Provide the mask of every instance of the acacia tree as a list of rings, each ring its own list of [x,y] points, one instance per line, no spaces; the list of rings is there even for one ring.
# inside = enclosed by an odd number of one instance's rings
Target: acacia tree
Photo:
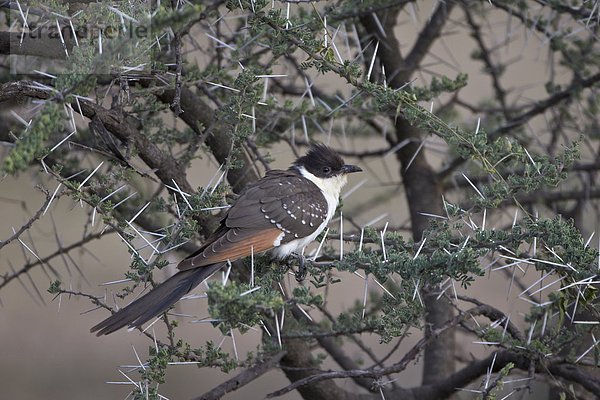
[[[203,344],[178,334],[177,319],[168,313],[160,318],[166,333],[142,332],[154,344],[133,390],[136,398],[157,397],[169,361],[188,361],[229,372],[231,378],[200,397],[210,399],[240,388],[273,368],[282,369],[290,383],[269,396],[278,396],[296,389],[306,399],[446,398],[464,387],[483,398],[523,394],[537,381],[553,386],[556,398],[599,397],[597,278],[599,261],[593,242],[599,190],[595,183],[598,160],[599,2],[446,1],[442,2],[380,1],[307,2],[299,1],[174,1],[155,4],[141,0],[111,4],[86,1],[0,1],[6,20],[0,36],[0,52],[4,57],[0,102],[15,114],[2,120],[2,139],[9,149],[1,167],[6,174],[42,173],[58,183],[55,188],[43,189],[46,200],[30,220],[0,244],[32,249],[20,238],[49,211],[58,198],[68,196],[87,207],[89,214],[83,239],[67,245],[57,240],[57,250],[2,272],[0,288],[14,284],[19,277],[93,241],[117,234],[133,258],[125,282],[112,289],[116,297],[99,296],[95,288],[81,293],[54,279],[48,292],[81,296],[106,311],[128,302],[135,290],[154,285],[153,272],[168,265],[167,257],[192,251],[214,228],[229,199],[272,167],[272,145],[287,145],[296,156],[313,140],[327,142],[360,165],[396,158],[392,195],[383,191],[385,181],[373,173],[363,186],[350,189],[364,206],[347,209],[322,238],[305,282],[290,281],[287,268],[261,256],[235,263],[224,277],[203,288],[214,327],[231,338],[257,326],[264,334],[255,352],[242,359],[211,342]],[[500,310],[485,294],[471,295],[485,274],[494,279],[506,278],[532,306],[521,322]],[[353,277],[346,270],[365,281],[352,306],[334,313],[324,300],[328,288],[343,286]],[[197,189],[190,182],[192,160],[208,156],[220,165],[210,183]],[[409,219],[365,223],[364,210],[379,201]],[[455,343],[459,333],[485,347],[487,356],[474,359]],[[418,386],[402,381],[402,373],[421,356],[423,367],[422,381]],[[538,68],[531,86],[519,80],[525,68]],[[384,346],[383,357],[364,340],[374,334]],[[410,332],[420,334],[416,345],[401,346]],[[348,342],[360,350],[362,362],[348,355]],[[339,379],[351,380],[359,391],[338,384]],[[462,48],[470,49],[470,59],[457,58]],[[135,194],[139,185],[152,195]]]

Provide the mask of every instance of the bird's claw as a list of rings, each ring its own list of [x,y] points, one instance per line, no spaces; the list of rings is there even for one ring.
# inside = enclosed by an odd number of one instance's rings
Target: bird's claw
[[[305,280],[307,273],[306,259],[303,255],[299,255],[297,256],[299,265],[298,264],[298,269],[295,273],[295,277],[297,282],[302,282]]]

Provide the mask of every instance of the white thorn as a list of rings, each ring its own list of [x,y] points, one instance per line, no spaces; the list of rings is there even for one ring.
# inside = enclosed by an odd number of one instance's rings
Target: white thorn
[[[373,55],[369,68],[366,79],[368,82],[370,79],[371,75],[376,58],[378,50],[379,44],[379,40],[376,44],[376,46]]]
[[[80,190],[87,181],[97,172],[99,168],[103,165],[104,161],[102,161],[86,178],[82,181],[77,190]]]

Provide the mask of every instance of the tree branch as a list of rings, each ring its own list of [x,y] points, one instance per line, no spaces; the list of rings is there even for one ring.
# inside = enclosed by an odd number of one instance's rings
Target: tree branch
[[[537,102],[526,111],[512,118],[503,125],[488,134],[491,137],[497,137],[507,133],[527,123],[532,118],[543,113],[552,107],[563,101],[571,98],[581,91],[581,89],[589,88],[600,82],[600,73],[597,73],[583,80],[573,79],[569,86],[567,86],[564,90],[555,93],[544,100]]]
[[[370,378],[377,379],[390,374],[402,372],[425,348],[428,343],[437,339],[438,337],[472,316],[481,315],[491,316],[495,320],[505,314],[486,305],[479,305],[470,309],[448,321],[441,327],[433,331],[427,336],[420,339],[404,356],[400,361],[390,366],[381,368],[362,369],[358,369],[342,371],[329,371],[308,375],[277,391],[270,393],[267,398],[277,397],[308,384],[313,384],[324,380],[352,378]],[[412,389],[396,389],[392,391],[392,395],[399,398],[421,398],[421,394],[416,394],[420,390],[424,390],[424,388],[439,387],[436,385],[425,385]],[[443,397],[433,397],[424,397],[431,400]],[[518,332],[514,326],[511,329],[512,332]],[[456,390],[457,386],[453,386],[452,391]],[[463,385],[471,381],[462,382]],[[440,384],[441,389],[446,386]]]
[[[198,397],[194,398],[194,400],[212,400],[219,399],[228,393],[237,390],[261,376],[276,366],[286,353],[285,351],[280,351],[262,362],[255,365],[243,371],[239,374]]]

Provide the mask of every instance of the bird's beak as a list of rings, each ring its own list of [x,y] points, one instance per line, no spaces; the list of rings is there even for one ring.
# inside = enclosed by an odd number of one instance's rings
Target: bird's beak
[[[344,165],[342,169],[342,171],[345,175],[346,174],[357,172],[361,172],[363,170],[359,167],[354,165]]]

